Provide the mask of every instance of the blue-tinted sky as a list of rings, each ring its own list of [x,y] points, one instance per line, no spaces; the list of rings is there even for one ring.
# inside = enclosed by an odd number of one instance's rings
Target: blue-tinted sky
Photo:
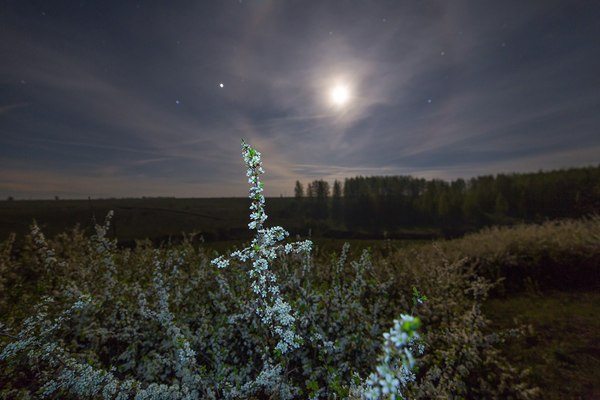
[[[248,193],[239,142],[242,137],[264,154],[266,195],[292,194],[295,181],[330,180],[359,175],[404,175],[448,179],[488,174],[591,165],[600,163],[600,1],[421,0],[359,1],[226,0],[216,1],[14,1],[0,1],[0,196],[22,198],[61,198],[168,196],[189,197],[244,196]],[[350,97],[344,105],[333,104],[329,94],[336,84],[344,84]]]

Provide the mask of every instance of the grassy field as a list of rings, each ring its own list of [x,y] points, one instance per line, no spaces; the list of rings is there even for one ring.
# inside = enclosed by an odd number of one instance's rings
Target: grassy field
[[[529,293],[515,294],[505,298],[492,299],[487,302],[484,309],[496,328],[508,328],[517,324],[524,324],[528,326],[526,336],[521,339],[506,346],[506,354],[513,365],[530,369],[532,379],[538,387],[542,388],[542,398],[550,400],[569,399],[600,399],[600,291],[560,291],[554,290],[543,293]]]
[[[246,225],[248,200],[240,198],[214,199],[191,199],[149,198],[145,199],[68,200],[0,201],[0,237],[6,238],[10,232],[15,232],[18,238],[28,232],[30,223],[34,220],[51,236],[69,229],[77,225],[84,229],[92,228],[95,223],[101,223],[110,210],[114,211],[114,215],[111,234],[118,238],[124,244],[135,240],[148,238],[157,243],[168,240],[169,237],[180,238],[183,233],[199,232],[208,241],[213,241],[244,238],[248,231]]]
[[[250,234],[247,228],[249,198],[196,198],[190,199],[168,198],[117,199],[83,200],[24,200],[0,201],[0,240],[6,239],[11,232],[17,233],[17,244],[28,231],[34,219],[48,235],[52,236],[70,229],[77,225],[84,229],[91,229],[96,222],[102,222],[109,210],[114,211],[111,235],[118,238],[121,244],[127,246],[140,239],[149,239],[156,245],[170,240],[180,241],[183,234],[197,233],[207,242],[216,242],[234,240],[250,240]],[[268,226],[278,225],[283,226],[293,235],[353,239],[383,238],[384,232],[349,231],[343,227],[333,225],[331,221],[316,221],[308,220],[295,209],[294,199],[290,198],[267,198]],[[410,227],[397,230],[392,237],[408,239],[428,239],[441,237],[441,232],[438,228],[422,227]]]

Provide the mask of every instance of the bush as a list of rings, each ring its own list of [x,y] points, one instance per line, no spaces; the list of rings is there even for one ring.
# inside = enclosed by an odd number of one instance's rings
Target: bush
[[[35,224],[28,239],[29,244],[17,259],[7,250],[1,252],[2,284],[13,289],[0,293],[3,320],[0,348],[0,395],[4,398],[102,398],[107,399],[288,398],[532,398],[537,390],[529,388],[522,372],[508,365],[497,346],[513,332],[487,332],[487,323],[479,308],[491,285],[476,275],[473,266],[462,260],[449,262],[440,249],[428,249],[426,253],[373,258],[366,252],[353,262],[347,259],[349,245],[329,260],[315,259],[309,254],[309,242],[285,242],[287,234],[281,227],[263,228],[266,217],[262,192],[260,154],[243,143],[251,189],[251,228],[256,234],[249,247],[215,258],[185,240],[183,244],[156,248],[140,241],[134,250],[118,248],[115,240],[107,238],[111,216],[88,237],[76,229],[49,242]]]
[[[491,280],[503,279],[496,291],[502,293],[522,290],[533,284],[543,289],[592,289],[600,287],[600,216],[593,215],[586,218],[575,220],[570,219],[545,222],[541,224],[523,224],[512,227],[495,227],[486,229],[478,233],[468,235],[461,239],[445,242],[442,246],[446,254],[453,259],[468,256],[479,274]]]

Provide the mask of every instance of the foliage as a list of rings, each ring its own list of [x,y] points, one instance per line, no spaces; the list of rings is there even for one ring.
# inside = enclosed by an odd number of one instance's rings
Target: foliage
[[[3,319],[0,329],[0,396],[7,398],[97,398],[112,399],[277,398],[372,398],[400,396],[419,399],[442,398],[532,398],[537,392],[529,387],[521,372],[506,362],[497,345],[507,336],[504,332],[486,332],[487,322],[480,311],[480,303],[492,285],[475,274],[474,268],[463,260],[449,261],[439,249],[427,249],[425,253],[374,258],[366,251],[356,260],[348,261],[349,245],[328,260],[310,256],[307,242],[286,243],[283,228],[262,228],[266,218],[260,173],[260,154],[244,144],[252,200],[250,229],[256,234],[249,246],[231,253],[231,258],[215,257],[188,242],[156,248],[142,241],[133,249],[118,249],[115,239],[109,239],[111,214],[90,238],[77,229],[48,241],[35,223],[19,258],[10,255],[10,242],[6,243],[0,259],[6,291],[0,293]],[[420,320],[423,326],[415,333]]]
[[[450,182],[437,179],[429,180],[407,176],[378,176],[346,178],[342,189],[343,225],[351,229],[367,229],[372,232],[391,231],[400,226],[438,226],[451,235],[456,234],[457,227],[464,231],[472,228],[495,224],[509,224],[519,221],[538,222],[546,218],[572,218],[600,211],[600,166],[544,172],[475,177],[466,181],[460,178]],[[322,200],[328,196],[328,191],[322,191],[321,201],[304,202],[305,209],[316,219],[327,219],[327,208],[341,207],[333,199],[328,203]],[[307,185],[316,193],[315,188],[323,187],[328,184],[320,179]],[[307,197],[312,198],[320,197],[307,190]]]
[[[454,259],[468,255],[476,266],[477,272],[491,280],[503,280],[497,290],[501,292],[523,290],[534,285],[541,289],[593,289],[600,286],[600,216],[596,215],[576,220],[571,219],[548,221],[541,224],[522,224],[512,227],[492,227],[475,234],[467,235],[463,238],[442,243],[443,250],[449,257]]]

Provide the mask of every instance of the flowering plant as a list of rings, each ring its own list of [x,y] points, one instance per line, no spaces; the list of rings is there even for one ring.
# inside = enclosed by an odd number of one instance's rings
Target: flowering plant
[[[0,398],[148,399],[349,398],[355,399],[404,398],[529,398],[528,387],[519,384],[516,372],[500,357],[494,337],[483,333],[486,323],[477,302],[490,287],[464,265],[464,261],[450,262],[441,256],[417,257],[399,253],[375,259],[365,250],[357,260],[348,261],[349,245],[344,245],[340,255],[331,255],[331,261],[313,258],[311,241],[285,243],[288,233],[281,227],[267,228],[260,153],[242,141],[242,148],[250,189],[250,229],[256,234],[246,248],[215,258],[189,242],[157,248],[141,241],[134,250],[121,249],[108,237],[110,217],[89,238],[77,230],[49,241],[35,224],[20,259],[10,258],[10,242],[0,247],[0,269],[20,293],[0,292],[0,317],[9,316],[0,323]],[[401,314],[410,309],[414,316]]]
[[[251,221],[248,225],[249,229],[257,232],[248,247],[231,253],[231,257],[243,262],[250,260],[253,267],[247,272],[252,281],[251,286],[259,306],[256,310],[263,323],[270,327],[273,334],[279,338],[275,350],[280,354],[284,354],[298,346],[301,340],[294,332],[294,324],[295,318],[291,313],[291,306],[282,298],[277,281],[277,277],[270,269],[270,265],[278,256],[279,251],[287,254],[294,253],[307,253],[311,251],[312,242],[308,240],[300,242],[276,245],[290,234],[281,227],[263,228],[263,225],[267,218],[265,210],[265,199],[263,193],[264,184],[260,180],[260,174],[264,173],[261,160],[261,154],[242,140],[243,157],[247,167],[247,175],[250,185],[249,196],[252,200],[250,217]],[[221,256],[211,262],[219,268],[226,268],[229,264],[229,260]]]

